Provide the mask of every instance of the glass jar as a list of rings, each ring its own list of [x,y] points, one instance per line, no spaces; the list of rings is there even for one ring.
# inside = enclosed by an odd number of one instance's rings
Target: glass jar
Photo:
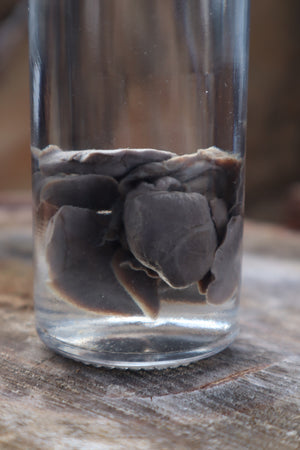
[[[159,368],[184,364],[212,355],[229,345],[237,334],[237,311],[239,299],[242,231],[248,56],[249,0],[29,0],[32,136],[35,261],[35,303],[37,330],[42,340],[52,349],[67,356],[94,365],[129,368]]]

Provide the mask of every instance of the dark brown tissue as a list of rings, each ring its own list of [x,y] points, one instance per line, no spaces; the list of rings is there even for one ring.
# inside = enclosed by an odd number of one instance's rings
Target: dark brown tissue
[[[40,200],[51,204],[58,207],[67,205],[94,210],[110,210],[117,199],[119,195],[118,190],[118,184],[113,177],[101,175],[73,175],[59,178],[57,177],[48,177],[47,183],[45,183],[40,193]]]
[[[109,216],[100,215],[90,210],[63,205],[49,223],[46,235],[47,243],[47,258],[49,266],[52,286],[61,298],[91,311],[111,314],[132,315],[141,315],[141,310],[116,280],[115,276],[110,263],[117,248],[115,244],[105,242],[105,235],[109,222]]]
[[[224,241],[217,250],[211,270],[213,276],[213,280],[209,285],[207,291],[207,299],[210,304],[218,304],[223,303],[234,295],[237,288],[237,281],[240,277],[240,261],[241,245],[243,226],[242,216],[233,216],[228,223],[226,234]]]
[[[35,164],[34,185],[38,230],[45,229],[46,253],[49,269],[50,284],[59,297],[89,311],[106,314],[133,315],[145,315],[154,318],[159,314],[160,306],[159,298],[177,302],[181,297],[181,290],[185,289],[186,302],[195,300],[198,295],[199,303],[221,304],[234,295],[239,277],[239,261],[242,230],[241,203],[241,159],[213,147],[191,154],[178,156],[170,152],[150,149],[136,149],[64,151],[54,145],[42,150],[34,149],[33,154]]]
[[[143,184],[128,195],[125,202],[124,217],[124,224],[129,248],[136,258],[145,266],[157,272],[160,277],[169,285],[176,288],[184,288],[201,279],[211,267],[217,245],[217,239],[215,229],[210,215],[209,208],[206,198],[199,193],[168,192],[158,191]]]

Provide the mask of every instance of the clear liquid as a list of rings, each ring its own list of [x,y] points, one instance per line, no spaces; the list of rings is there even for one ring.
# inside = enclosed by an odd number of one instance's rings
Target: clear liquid
[[[243,207],[243,164],[246,116],[248,0],[188,0],[121,0],[29,0],[31,75],[33,169],[33,190],[35,202],[35,297],[37,328],[42,339],[53,349],[83,362],[113,367],[150,368],[183,364],[215,353],[229,344],[237,332],[237,308],[239,295],[241,238]],[[114,156],[109,164],[96,170],[93,164],[70,163],[71,155],[78,150],[83,159],[94,152],[82,149],[109,149]],[[169,157],[184,156],[183,166],[175,170],[163,165],[136,173],[136,167],[161,161],[161,151],[172,153]],[[196,151],[211,146],[223,149],[225,163],[216,164],[192,157]],[[136,155],[124,160],[129,168],[126,174],[120,170],[119,148],[128,149]],[[141,149],[154,149],[136,165],[131,162],[140,158]],[[49,152],[49,145],[59,146],[59,160]],[[114,181],[97,180],[89,175],[103,175]],[[140,217],[139,230],[133,217]],[[99,183],[96,196],[92,187]],[[73,184],[63,185],[71,177]]]

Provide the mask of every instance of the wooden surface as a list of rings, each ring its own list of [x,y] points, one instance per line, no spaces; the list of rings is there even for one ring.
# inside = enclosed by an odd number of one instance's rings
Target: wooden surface
[[[102,369],[85,366],[54,354],[41,343],[35,332],[32,293],[31,242],[31,217],[28,197],[11,197],[9,202],[0,197],[0,347],[1,354],[0,377],[0,449],[211,449],[300,449],[299,353],[300,237],[296,234],[279,228],[251,223],[246,224],[242,299],[240,319],[241,331],[239,336],[229,348],[217,355],[189,366],[161,371],[137,372]]]

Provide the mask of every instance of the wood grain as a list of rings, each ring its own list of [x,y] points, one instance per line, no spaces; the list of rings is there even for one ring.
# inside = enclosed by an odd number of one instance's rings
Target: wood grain
[[[32,295],[31,241],[30,210],[28,205],[16,206],[17,202],[4,203],[0,207],[0,341],[1,345],[0,388],[0,449],[232,449],[296,449],[300,448],[299,347],[300,236],[282,229],[251,223],[246,224],[242,301],[240,319],[241,331],[239,336],[229,348],[217,355],[189,366],[159,371],[123,371],[88,367],[56,355],[41,343],[35,332]]]

